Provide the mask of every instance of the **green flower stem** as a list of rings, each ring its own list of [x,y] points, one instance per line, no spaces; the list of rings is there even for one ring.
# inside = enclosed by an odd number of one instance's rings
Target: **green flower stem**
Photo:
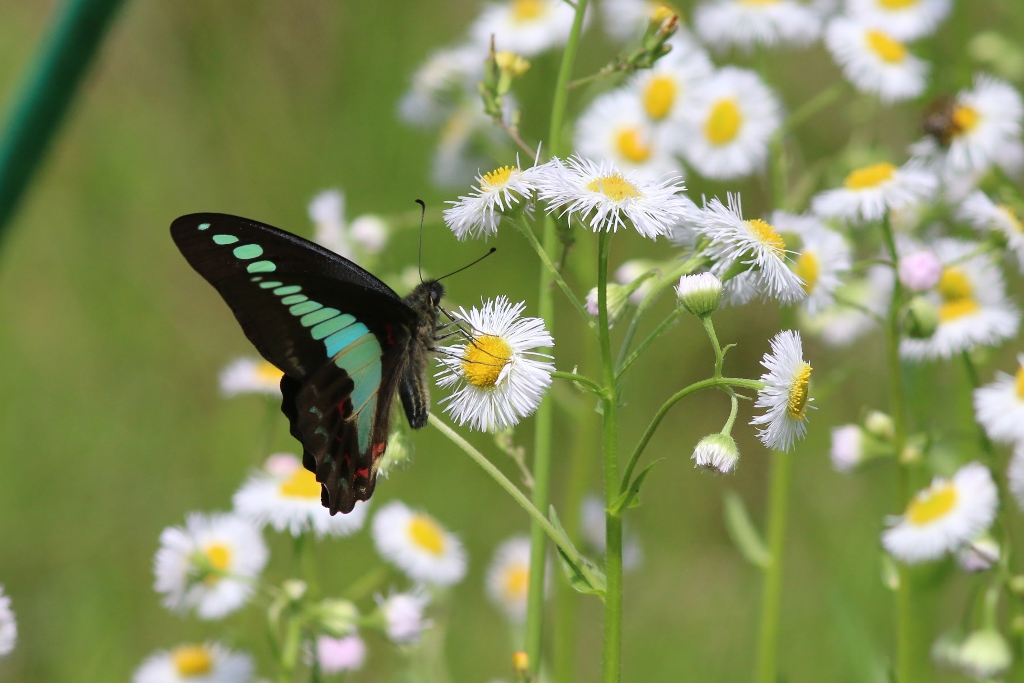
[[[552,377],[569,380],[575,383],[584,384],[597,392],[601,392],[603,388],[600,384],[585,376],[567,372],[556,371],[551,373]]]
[[[370,595],[385,585],[392,573],[389,565],[381,565],[370,571],[348,586],[344,594],[345,598],[354,602],[358,601]]]
[[[712,316],[708,315],[701,318],[701,321],[707,333],[712,344],[715,355],[715,359],[714,378],[721,378],[724,361],[724,355],[713,326]]]
[[[545,533],[550,537],[554,530],[542,512],[548,510],[550,485],[550,457],[552,445],[553,404],[550,398],[544,398],[538,408],[535,419],[533,463],[533,500],[534,522],[531,526],[531,551],[525,638],[525,649],[529,674],[537,677],[542,665],[542,649],[545,576],[547,556]],[[569,288],[551,260],[551,254],[556,253],[559,241],[553,217],[547,215],[543,222],[543,243],[539,250],[531,228],[527,225],[522,231],[527,240],[533,245],[544,266],[540,271],[538,295],[538,314],[546,323],[549,329],[554,329],[554,304],[551,282],[556,281],[593,330],[593,321]],[[588,1],[578,0],[573,23],[562,58],[554,92],[548,139],[551,153],[560,155],[563,142],[562,138],[568,99],[568,84],[571,78]],[[513,486],[518,496],[523,495]]]
[[[302,626],[300,616],[293,612],[288,619],[286,625],[285,639],[282,647],[278,679],[279,683],[288,683],[293,680],[293,676],[297,663],[302,640]]]
[[[788,507],[788,495],[791,481],[793,456],[783,451],[772,451],[768,518],[767,525],[768,529],[769,561],[764,571],[764,577],[758,647],[757,672],[755,679],[757,683],[777,683],[777,659],[782,583],[782,565]]]
[[[989,468],[996,472],[996,452],[994,446],[981,425],[976,423],[978,434],[979,445],[984,453]],[[978,389],[981,385],[980,377],[976,366],[970,356],[969,352],[965,350],[962,354],[966,372],[972,389]]]
[[[620,379],[625,372],[642,354],[648,348],[666,331],[676,323],[681,315],[685,310],[678,306],[670,315],[666,317],[650,335],[638,345],[634,352],[620,364],[616,373],[616,380]]]
[[[611,232],[601,232],[599,238],[598,265],[598,327],[604,379],[603,402],[603,419],[604,425],[603,452],[606,508],[619,496],[617,413],[618,397],[614,360],[612,355],[607,300],[608,260],[611,238]],[[622,617],[622,521],[620,516],[606,512],[606,547],[605,568],[607,584],[604,612],[604,642],[602,671],[604,683],[619,683],[621,666]]]
[[[635,448],[625,469],[620,486],[620,493],[625,491],[628,486],[635,468],[645,448],[660,424],[669,411],[677,402],[698,391],[709,388],[720,388],[724,389],[734,387],[756,390],[762,389],[764,385],[761,381],[736,378],[711,378],[691,384],[673,395],[661,406]]]
[[[5,126],[0,147],[0,238],[6,228],[47,149],[55,137],[79,86],[121,4],[122,0],[66,0],[40,51]]]
[[[586,309],[584,305],[570,288],[549,256],[549,251],[540,243],[530,227],[521,215],[515,222],[520,231],[536,252],[547,272],[542,272],[542,277],[545,281],[544,296],[550,301],[550,282],[555,282],[563,292],[569,301],[592,330],[597,331],[593,318]],[[551,313],[545,316],[542,312],[540,316],[550,324]]]

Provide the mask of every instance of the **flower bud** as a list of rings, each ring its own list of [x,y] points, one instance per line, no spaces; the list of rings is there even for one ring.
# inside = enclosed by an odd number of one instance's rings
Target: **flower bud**
[[[992,627],[973,631],[964,641],[960,647],[957,659],[957,666],[968,675],[980,679],[989,679],[998,677],[1007,670],[1012,662],[1012,653],[1008,644],[1003,636]]]
[[[285,596],[292,602],[298,602],[305,596],[307,589],[307,585],[304,581],[296,579],[288,579],[282,583],[282,590]]]
[[[733,438],[729,434],[716,433],[705,437],[696,445],[692,458],[697,466],[724,474],[733,470],[739,458],[738,448]]]
[[[524,651],[515,651],[512,658],[513,669],[517,677],[523,677],[529,674],[529,659],[528,654]]]
[[[942,266],[937,256],[930,251],[919,251],[910,254],[900,259],[898,271],[900,282],[911,291],[920,292],[929,290],[937,285],[942,273]]]
[[[904,321],[904,328],[908,337],[919,339],[926,339],[931,337],[935,332],[940,321],[939,312],[936,306],[923,297],[915,297],[909,304],[906,311]]]
[[[999,544],[990,536],[986,534],[978,537],[966,544],[957,551],[956,558],[958,564],[963,571],[973,573],[987,570],[1000,559],[1001,551]]]
[[[388,240],[389,227],[386,221],[378,215],[366,214],[356,217],[349,226],[349,234],[352,240],[360,246],[364,252],[372,254],[379,253],[384,247]]]
[[[610,326],[619,321],[624,313],[629,302],[629,291],[627,287],[613,283],[607,283],[607,291],[608,321]],[[595,317],[599,315],[597,287],[590,289],[587,295],[585,305],[588,312]]]
[[[895,434],[895,427],[892,418],[884,412],[872,410],[866,415],[864,421],[864,426],[868,433],[877,438],[888,441],[893,439]]]
[[[835,470],[842,473],[852,472],[864,459],[864,431],[858,425],[848,424],[831,429],[831,442],[830,457]]]
[[[1008,586],[1011,592],[1018,597],[1024,597],[1024,575],[1015,575],[1009,579]]]
[[[723,286],[721,280],[713,274],[705,272],[699,274],[682,276],[676,291],[678,299],[685,309],[696,316],[702,318],[709,316],[717,309],[721,301]]]
[[[360,616],[358,609],[355,604],[350,601],[342,599],[324,599],[316,607],[316,613],[318,621],[324,632],[335,637],[341,637],[349,635],[355,632],[358,620]]]

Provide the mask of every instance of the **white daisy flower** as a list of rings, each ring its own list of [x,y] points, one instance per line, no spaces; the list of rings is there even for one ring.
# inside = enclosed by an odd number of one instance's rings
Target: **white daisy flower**
[[[818,15],[811,7],[795,0],[773,0],[752,2],[748,0],[711,0],[697,5],[694,14],[694,23],[697,33],[707,44],[723,48],[732,45],[748,50],[758,45],[768,45],[787,44],[805,46],[816,40],[821,32],[821,21]]]
[[[348,226],[349,234],[353,242],[359,245],[363,252],[370,254],[376,254],[382,251],[388,240],[390,228],[386,220],[376,214],[364,214],[354,218]]]
[[[317,660],[323,673],[332,674],[348,671],[357,671],[362,668],[366,658],[367,649],[364,641],[359,635],[354,634],[339,638],[335,638],[328,636],[319,636],[316,641]]]
[[[487,592],[493,603],[504,611],[512,623],[522,623],[526,618],[529,583],[531,547],[530,537],[524,535],[511,538],[502,543],[495,551],[486,576]],[[545,573],[546,583],[550,575],[549,571]]]
[[[950,238],[935,240],[933,247],[944,268],[935,291],[922,295],[938,309],[940,321],[934,335],[924,339],[902,339],[900,349],[901,355],[908,360],[930,360],[946,358],[978,346],[993,346],[1016,335],[1021,314],[1006,297],[1002,274],[990,255],[976,253],[978,244]]]
[[[161,533],[159,549],[154,560],[155,590],[165,595],[161,603],[169,609],[183,613],[193,609],[201,619],[219,619],[243,606],[254,592],[254,581],[268,561],[268,550],[258,529],[249,521],[237,515],[193,513],[187,516],[185,527],[168,527]]]
[[[0,586],[0,658],[9,654],[14,649],[17,639],[17,625],[15,615],[11,607],[11,602],[10,597],[5,594],[3,586]]]
[[[285,531],[296,537],[311,532],[319,539],[328,536],[347,536],[361,529],[365,521],[367,505],[361,502],[347,515],[331,515],[321,502],[322,485],[317,482],[314,474],[303,467],[298,457],[287,453],[271,455],[263,468],[253,473],[250,477],[233,496],[233,504],[236,512],[261,527],[268,524],[281,533]]]
[[[720,278],[733,269],[737,262],[747,266],[753,282],[761,293],[785,303],[791,303],[804,297],[803,281],[787,265],[787,250],[785,240],[771,224],[761,219],[743,220],[740,195],[728,194],[727,198],[728,206],[724,205],[716,197],[707,203],[701,214],[695,221],[697,232],[711,241],[703,252],[715,262],[710,271]]]
[[[1000,233],[1005,240],[1008,248],[1016,257],[1018,262],[1018,269],[1024,272],[1024,221],[1012,207],[1001,203],[997,204],[984,193],[976,190],[964,200],[958,211],[958,218],[969,222],[980,231],[994,231]]]
[[[725,66],[695,89],[681,116],[687,127],[687,131],[680,141],[681,151],[686,161],[702,175],[708,178],[722,180],[742,177],[760,170],[767,160],[769,143],[782,122],[782,107],[777,97],[754,71]]]
[[[647,119],[656,124],[680,124],[687,105],[697,88],[714,74],[714,66],[705,52],[691,40],[674,36],[667,42],[673,49],[656,62],[652,68],[642,70],[632,77],[627,88],[637,96]],[[673,150],[678,149],[678,138],[682,137],[674,125],[662,141],[672,146]]]
[[[876,94],[885,104],[917,97],[924,91],[929,69],[928,63],[912,55],[904,44],[882,29],[843,17],[839,17],[830,21],[825,30],[825,44],[848,80],[860,91]]]
[[[673,226],[691,214],[692,202],[679,193],[685,190],[678,177],[668,177],[660,181],[647,180],[632,171],[620,172],[612,162],[605,160],[598,164],[576,156],[563,161],[556,158],[542,167],[543,171],[538,173],[538,196],[547,202],[549,214],[558,211],[574,215],[582,223],[587,223],[593,231],[616,232],[630,224],[643,236],[655,239],[660,235],[667,235]]]
[[[1017,442],[1013,449],[1013,453],[1007,468],[1007,481],[1009,490],[1016,500],[1020,508],[1024,509],[1024,442]]]
[[[801,309],[800,316],[801,327],[822,339],[827,345],[835,347],[847,347],[865,334],[878,326],[878,317],[884,318],[889,306],[893,284],[892,270],[885,266],[875,266],[869,269],[867,277],[848,281],[836,291],[836,304],[811,316]]]
[[[520,207],[520,202],[526,203],[533,196],[532,169],[523,170],[516,166],[505,165],[476,177],[477,184],[467,196],[460,196],[457,202],[448,201],[453,206],[443,211],[445,222],[459,240],[464,240],[468,237],[487,237],[496,233],[503,214],[511,212]]]
[[[867,25],[883,27],[893,36],[902,40],[911,40],[932,34],[949,13],[952,4],[951,0],[846,0],[846,9],[851,17]]]
[[[611,160],[617,168],[635,173],[639,177],[654,180],[666,175],[682,176],[682,168],[666,143],[668,131],[660,128],[649,120],[646,110],[637,93],[629,89],[618,89],[599,96],[581,115],[576,125],[575,146],[579,154],[584,157]]]
[[[403,96],[399,105],[400,116],[407,122],[423,127],[437,125],[450,116],[457,105],[472,95],[478,98],[476,85],[483,77],[487,48],[473,44],[444,48],[433,53],[413,75],[410,88]]]
[[[830,456],[833,467],[837,472],[846,473],[853,471],[865,459],[865,442],[866,436],[864,431],[858,424],[848,424],[831,429],[831,443]]]
[[[594,553],[603,557],[606,551],[606,522],[604,502],[597,496],[588,494],[581,503],[581,534]],[[629,571],[637,568],[641,565],[643,558],[643,552],[639,539],[636,534],[632,532],[628,523],[624,522],[623,529],[623,540],[622,559],[623,569]]]
[[[436,375],[438,387],[454,389],[454,393],[442,400],[446,411],[461,425],[469,424],[471,429],[494,432],[509,428],[534,412],[550,384],[554,365],[546,360],[552,357],[533,350],[555,346],[552,337],[546,330],[542,318],[521,318],[526,303],[511,304],[506,297],[501,296],[483,303],[482,308],[472,308],[468,313],[463,307],[454,313],[455,317],[466,322],[472,333],[472,338],[463,345],[442,348],[438,361],[442,367]]]
[[[835,294],[852,265],[851,249],[845,238],[839,233],[826,227],[818,218],[812,215],[795,215],[780,211],[774,211],[771,221],[777,232],[784,234],[793,233],[800,239],[801,248],[793,264],[793,270],[803,282],[802,286],[807,295],[803,300],[803,307],[809,315],[813,316],[833,305]]]
[[[245,393],[256,393],[280,397],[280,384],[283,374],[277,367],[267,361],[260,359],[240,358],[233,361],[221,371],[219,378],[219,383],[221,394],[226,397],[231,397]]]
[[[812,199],[812,210],[821,217],[841,219],[851,223],[867,223],[881,220],[888,210],[899,209],[930,199],[938,187],[938,180],[932,173],[924,169],[918,161],[912,159],[900,168],[885,161],[854,169],[846,177],[842,187],[821,192]]]
[[[377,601],[384,618],[386,632],[390,640],[395,643],[401,645],[413,644],[419,641],[423,631],[433,624],[424,618],[424,613],[429,603],[429,598],[422,592],[418,590],[410,593],[393,593],[386,598],[376,597]]]
[[[730,473],[737,465],[739,458],[739,451],[734,439],[729,434],[715,433],[705,437],[698,442],[691,457],[695,462],[695,466],[722,474]]]
[[[987,529],[994,521],[998,503],[998,496],[996,486],[988,469],[979,463],[973,462],[963,466],[948,480],[936,476],[929,487],[916,494],[907,507],[903,515],[890,520],[890,526],[882,535],[883,546],[894,557],[909,564],[938,559],[946,553],[954,551]]]
[[[575,9],[560,0],[510,0],[509,2],[488,4],[468,31],[476,44],[489,45],[493,35],[498,50],[511,51],[526,57],[530,57],[567,42],[575,15]]]
[[[251,655],[235,652],[218,643],[181,645],[169,651],[159,651],[148,658],[134,673],[132,677],[133,683],[251,683],[254,673],[254,664]]]
[[[768,371],[759,378],[767,385],[759,391],[755,407],[767,409],[767,413],[753,417],[750,424],[766,426],[758,429],[758,436],[766,447],[776,450],[790,451],[797,439],[802,439],[807,433],[806,414],[810,402],[814,400],[809,397],[809,384],[812,368],[802,357],[802,341],[798,332],[787,330],[776,335],[771,341],[771,353],[763,356],[762,364]]]
[[[415,581],[437,586],[448,586],[456,584],[464,578],[467,567],[466,553],[458,537],[441,526],[436,520],[425,513],[414,511],[399,501],[392,501],[380,509],[373,518],[372,531],[375,545],[380,555],[395,565]]]
[[[973,400],[976,420],[984,429],[989,438],[1000,443],[1014,444],[1024,442],[1024,354],[1018,354],[1018,368],[1014,376],[999,371],[994,382],[976,389],[973,393]]]

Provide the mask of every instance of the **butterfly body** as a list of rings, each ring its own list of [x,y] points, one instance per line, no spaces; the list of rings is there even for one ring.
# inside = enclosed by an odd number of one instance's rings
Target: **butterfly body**
[[[217,290],[232,309],[243,330],[260,354],[282,371],[282,412],[289,418],[291,434],[303,444],[303,463],[322,485],[322,502],[333,514],[350,512],[358,500],[367,500],[373,493],[377,469],[386,449],[393,399],[398,394],[412,428],[425,426],[430,405],[427,370],[438,322],[443,286],[434,280],[421,283],[404,299],[371,274],[350,261],[311,242],[259,222],[228,215],[206,213],[180,217],[171,224],[172,238],[188,261]]]

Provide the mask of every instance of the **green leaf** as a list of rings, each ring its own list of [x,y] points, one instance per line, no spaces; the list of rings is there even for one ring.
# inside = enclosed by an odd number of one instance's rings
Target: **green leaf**
[[[636,507],[640,505],[639,492],[645,480],[650,473],[652,469],[660,460],[656,460],[647,465],[633,480],[622,494],[612,502],[608,509],[608,513],[619,518],[625,509]]]
[[[553,504],[549,509],[549,518],[560,539],[560,543],[555,544],[561,566],[574,590],[586,594],[596,595],[604,600],[606,592],[606,577],[599,567],[592,561],[580,554],[570,540],[559,520]],[[563,549],[568,547],[572,552],[572,556]]]
[[[727,491],[723,499],[725,524],[730,537],[744,558],[752,564],[763,569],[767,568],[771,561],[770,555],[766,545],[759,532],[751,520],[741,497],[735,491]]]

